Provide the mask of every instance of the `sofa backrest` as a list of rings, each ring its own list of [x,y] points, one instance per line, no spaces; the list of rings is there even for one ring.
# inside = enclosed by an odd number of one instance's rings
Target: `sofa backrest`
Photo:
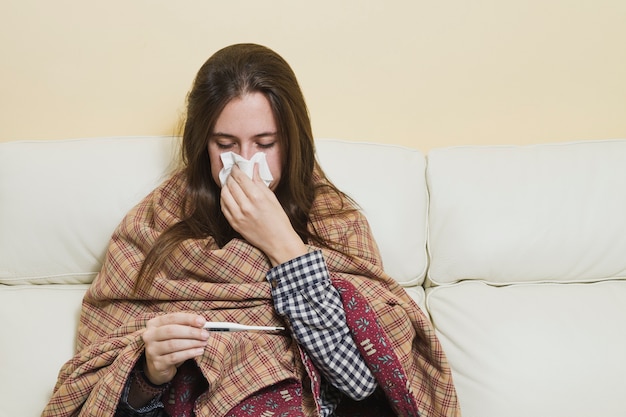
[[[138,137],[52,141],[21,141],[0,144],[0,226],[0,284],[65,284],[90,283],[99,269],[112,232],[127,211],[153,188],[165,178],[176,155],[174,137]]]
[[[429,239],[428,243],[432,256],[428,274],[432,281],[442,284],[471,279],[497,284],[529,282],[591,282],[626,275],[626,141],[616,140],[528,146],[483,146],[437,149],[429,152],[427,178],[430,194]]]
[[[317,141],[317,152],[320,163],[330,179],[357,202],[367,217],[379,247],[386,272],[402,285],[406,287],[421,285],[425,278],[428,262],[426,250],[428,195],[424,178],[426,164],[425,157],[420,151],[398,146],[321,139]]]
[[[127,211],[166,177],[176,166],[170,162],[177,157],[178,139],[171,137],[118,137],[59,141],[12,142],[0,144],[0,258],[0,284],[62,284],[89,283],[98,272],[112,232]],[[426,224],[427,194],[424,181],[425,157],[418,151],[396,146],[322,139],[317,141],[318,157],[329,178],[356,200],[367,214],[380,247],[386,268],[401,284],[408,286],[421,283],[426,274]],[[392,209],[394,216],[386,215]]]

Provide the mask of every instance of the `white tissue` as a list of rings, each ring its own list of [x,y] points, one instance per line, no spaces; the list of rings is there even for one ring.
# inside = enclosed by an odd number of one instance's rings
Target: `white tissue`
[[[223,167],[219,174],[219,178],[222,186],[224,185],[231,172],[233,165],[237,165],[248,177],[253,178],[253,172],[254,164],[257,163],[259,167],[259,176],[268,187],[273,179],[273,178],[266,160],[266,155],[262,152],[256,152],[249,161],[234,152],[225,152],[220,155],[223,165]]]

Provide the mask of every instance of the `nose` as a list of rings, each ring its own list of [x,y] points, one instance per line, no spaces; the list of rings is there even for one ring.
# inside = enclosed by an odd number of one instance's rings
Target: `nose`
[[[255,154],[253,146],[247,145],[241,145],[239,155],[247,160],[248,160]]]

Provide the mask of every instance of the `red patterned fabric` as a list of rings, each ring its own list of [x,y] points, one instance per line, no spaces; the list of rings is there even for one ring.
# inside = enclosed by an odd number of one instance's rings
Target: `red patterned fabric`
[[[390,341],[383,330],[378,324],[376,316],[368,303],[349,282],[336,280],[334,284],[341,294],[347,322],[361,354],[365,359],[383,392],[397,414],[409,417],[418,417],[419,413],[418,406],[415,398],[407,393],[408,378],[399,359],[394,352]]]
[[[302,387],[299,381],[293,380],[289,380],[267,387],[247,398],[227,413],[226,417],[236,417],[265,416],[270,417],[274,416],[289,417],[304,417],[302,406]]]
[[[167,391],[164,392],[162,399],[165,411],[171,416],[180,417],[190,417],[194,416],[193,407],[198,396],[204,392],[207,388],[207,383],[194,361],[188,360],[180,366]]]
[[[177,311],[194,311],[213,321],[231,321],[254,325],[285,326],[274,311],[266,275],[271,266],[264,254],[244,241],[235,239],[219,249],[211,238],[185,241],[166,259],[151,288],[136,294],[132,291],[139,268],[147,251],[162,232],[178,221],[184,183],[182,175],[175,175],[148,196],[126,216],[114,234],[102,269],[85,296],[81,314],[76,355],[62,367],[55,390],[42,416],[113,416],[127,378],[143,351],[142,333],[147,320],[159,314]],[[345,203],[334,192],[324,192],[316,198],[311,216],[311,226],[325,238],[350,248],[350,256],[331,250],[322,249],[333,283],[343,291],[358,294],[377,325],[372,328],[389,347],[405,384],[396,384],[385,392],[389,400],[408,396],[407,401],[395,410],[400,415],[411,415],[416,407],[422,417],[460,416],[451,374],[442,350],[428,321],[414,302],[396,282],[383,271],[379,254],[365,218],[359,212],[328,218],[319,214]],[[303,413],[307,416],[318,416],[320,379],[316,369],[288,334],[236,332],[212,334],[203,356],[197,358],[197,366],[208,383],[208,391],[198,397],[193,409],[198,416],[223,416],[255,394],[288,381],[300,381],[302,388]],[[415,340],[417,328],[424,329],[437,364],[429,363],[417,350]],[[356,321],[365,310],[350,315],[350,299],[343,302],[352,321],[350,327],[367,360],[371,348],[360,335]],[[395,371],[385,370],[379,375],[393,375]]]

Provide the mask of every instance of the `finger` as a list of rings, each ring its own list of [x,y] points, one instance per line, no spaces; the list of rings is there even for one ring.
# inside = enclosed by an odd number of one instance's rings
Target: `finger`
[[[231,176],[227,181],[227,186],[222,189],[222,197],[224,205],[230,213],[232,218],[239,218],[248,214],[252,211],[258,199],[258,193],[251,181],[243,172],[239,171],[239,172],[243,177],[238,178]]]
[[[259,163],[255,163],[253,167],[253,174],[252,178],[253,182],[257,183],[259,182],[263,182],[263,181],[260,176],[260,170]]]
[[[231,172],[231,176],[241,191],[246,197],[251,199],[258,198],[267,187],[260,176],[259,165],[258,163],[254,163],[253,167],[252,178],[251,178],[237,166],[234,166]]]
[[[144,343],[158,342],[179,339],[189,339],[201,341],[208,341],[209,333],[203,329],[205,321],[202,316],[186,313],[174,313],[156,317],[148,322],[145,330],[142,335]]]
[[[205,346],[200,346],[190,347],[186,349],[172,351],[172,352],[159,353],[155,348],[149,349],[146,345],[145,356],[145,362],[144,371],[149,380],[155,384],[158,385],[171,381],[175,374],[178,367],[187,360],[200,356],[204,354]]]
[[[222,189],[222,197],[226,197],[228,204],[232,206],[233,204],[240,205],[242,200],[246,198],[246,193],[243,189],[247,186],[246,181],[251,181],[238,167],[234,166],[230,176],[226,179],[225,185]]]
[[[228,179],[231,179],[241,186],[247,182],[250,182],[251,180],[248,176],[239,166],[235,165],[231,168],[231,173]]]
[[[238,205],[233,196],[231,190],[232,186],[228,184],[228,180],[223,188],[221,189],[220,204],[221,209],[227,220],[230,222],[233,216],[233,211],[238,211]],[[236,183],[234,186],[236,187]]]
[[[203,353],[208,341],[205,341],[189,339],[172,339],[154,343],[146,347],[146,353],[151,357],[156,358],[169,364],[177,364],[181,359],[181,357],[196,356]]]
[[[208,331],[202,328],[194,328],[196,327],[178,325],[174,324],[175,325],[165,325],[154,329],[153,333],[148,332],[144,332],[144,340],[148,339],[149,340],[159,342],[177,340],[189,340],[206,341],[209,337]],[[152,333],[153,337],[149,337]]]
[[[205,346],[211,334],[202,327],[194,327],[184,324],[180,324],[174,323],[148,327],[141,335],[147,350],[156,355],[159,355]]]
[[[157,316],[147,322],[147,327],[158,327],[166,325],[173,325],[171,324],[183,325],[200,328],[205,324],[206,320],[200,315],[192,313],[180,312],[171,313]]]
[[[176,367],[185,361],[194,357],[202,355],[208,342],[209,334],[203,327],[205,320],[201,315],[189,313],[177,312],[155,317],[147,322],[146,328],[142,335],[145,347],[145,355],[146,359],[145,368],[146,375],[152,383],[159,384],[170,381],[176,373]]]

